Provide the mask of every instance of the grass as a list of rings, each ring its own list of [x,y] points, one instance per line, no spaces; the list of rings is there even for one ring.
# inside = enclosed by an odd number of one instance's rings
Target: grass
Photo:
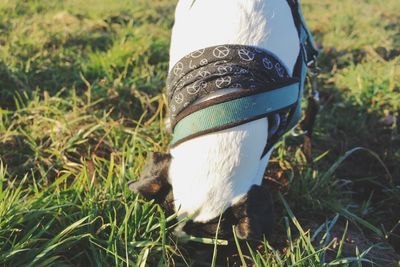
[[[191,265],[200,262],[186,244],[172,235],[171,221],[156,204],[142,200],[127,190],[126,181],[137,179],[149,151],[167,151],[170,138],[163,125],[166,109],[164,91],[168,65],[168,51],[175,1],[95,1],[22,1],[0,0],[0,266],[138,266]],[[303,2],[304,13],[323,51],[319,62],[323,72],[317,79],[322,106],[314,133],[312,163],[307,162],[301,148],[302,138],[290,136],[281,141],[275,151],[266,175],[279,185],[275,192],[278,221],[274,236],[256,245],[237,242],[228,245],[223,241],[194,238],[197,243],[207,243],[210,248],[209,258],[201,259],[205,265],[244,264],[252,263],[258,266],[331,266],[398,265],[400,249],[400,216],[398,210],[400,203],[400,156],[399,113],[400,47],[399,22],[400,4],[395,0],[354,2],[341,0],[326,2],[308,0]],[[225,247],[230,247],[228,255],[224,254]]]

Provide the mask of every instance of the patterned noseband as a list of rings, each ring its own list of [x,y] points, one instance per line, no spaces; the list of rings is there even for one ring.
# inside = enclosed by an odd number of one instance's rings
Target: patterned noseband
[[[167,93],[169,104],[170,114],[172,121],[186,108],[193,104],[198,99],[220,89],[237,88],[247,91],[267,91],[271,84],[282,83],[286,82],[291,79],[286,68],[272,53],[255,47],[240,45],[222,45],[201,49],[193,52],[183,58],[173,66],[169,74],[167,81]]]

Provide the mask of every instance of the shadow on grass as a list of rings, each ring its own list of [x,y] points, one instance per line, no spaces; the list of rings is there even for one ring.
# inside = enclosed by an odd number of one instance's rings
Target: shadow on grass
[[[27,140],[23,137],[14,137],[4,142],[0,142],[0,152],[2,163],[8,167],[8,172],[11,177],[22,177],[26,174],[30,172],[30,170],[34,167],[34,163],[32,159],[34,158],[34,153],[31,149],[29,145],[27,144]]]
[[[318,116],[315,128],[313,140],[314,156],[320,155],[325,152],[329,151],[324,160],[320,161],[314,166],[316,170],[328,170],[337,159],[348,151],[356,147],[365,147],[377,153],[386,166],[392,177],[387,175],[380,162],[366,153],[355,153],[343,162],[335,173],[335,177],[350,181],[350,190],[355,212],[368,221],[389,231],[393,228],[389,240],[399,254],[400,252],[400,227],[395,227],[399,219],[398,207],[400,203],[399,191],[400,187],[400,153],[400,132],[397,101],[399,88],[395,86],[388,90],[391,85],[390,81],[377,81],[372,83],[364,82],[360,87],[361,93],[353,90],[351,80],[343,80],[349,82],[348,86],[338,85],[338,73],[345,69],[346,75],[360,64],[368,64],[372,56],[382,62],[382,66],[399,60],[399,50],[388,50],[378,47],[370,51],[359,50],[345,51],[337,51],[333,49],[323,52],[319,63],[323,66],[334,66],[334,70],[324,69],[322,74],[318,81],[322,108]],[[294,207],[300,214],[307,214],[308,210],[301,206],[305,203],[293,201]],[[380,71],[377,66],[376,72],[367,73],[358,79],[374,79]],[[287,140],[294,145],[301,146],[302,138]],[[361,101],[356,98],[355,94],[360,94]],[[375,91],[377,87],[385,93]],[[296,185],[302,185],[301,181]]]

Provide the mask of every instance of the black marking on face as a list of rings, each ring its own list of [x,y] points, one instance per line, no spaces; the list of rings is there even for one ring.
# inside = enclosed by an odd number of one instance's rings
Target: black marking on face
[[[206,223],[199,223],[190,221],[183,227],[183,231],[191,235],[205,237],[214,237],[218,228],[218,237],[225,239],[233,239],[232,226],[234,224],[235,233],[239,239],[252,240],[261,240],[264,235],[268,236],[272,231],[274,224],[274,213],[272,196],[268,189],[262,186],[253,185],[247,194],[236,204],[226,210],[222,216],[219,229],[218,226],[219,217],[212,220]]]
[[[168,181],[168,173],[171,159],[171,155],[168,153],[155,152],[150,154],[140,176],[139,180],[127,182],[129,189],[135,193],[139,194],[147,200],[155,200],[155,202],[161,205],[165,209],[167,213],[173,213],[174,208],[173,203],[172,187]]]

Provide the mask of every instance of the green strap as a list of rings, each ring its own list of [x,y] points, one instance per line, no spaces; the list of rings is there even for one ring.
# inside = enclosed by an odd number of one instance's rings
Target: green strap
[[[294,113],[292,115],[289,119],[286,127],[285,128],[284,132],[287,132],[293,128],[297,125],[301,118],[302,110],[301,106],[301,102],[303,95],[305,79],[307,72],[307,68],[304,61],[303,61],[299,64],[301,64],[300,77],[299,89],[298,91],[299,93],[297,102]]]
[[[269,91],[239,98],[216,104],[194,112],[180,120],[175,126],[173,130],[173,139],[171,143],[173,145],[180,141],[209,132],[216,129],[226,128],[253,120],[265,116],[269,114],[289,107],[293,105],[298,101],[299,89],[300,87],[298,82]]]

